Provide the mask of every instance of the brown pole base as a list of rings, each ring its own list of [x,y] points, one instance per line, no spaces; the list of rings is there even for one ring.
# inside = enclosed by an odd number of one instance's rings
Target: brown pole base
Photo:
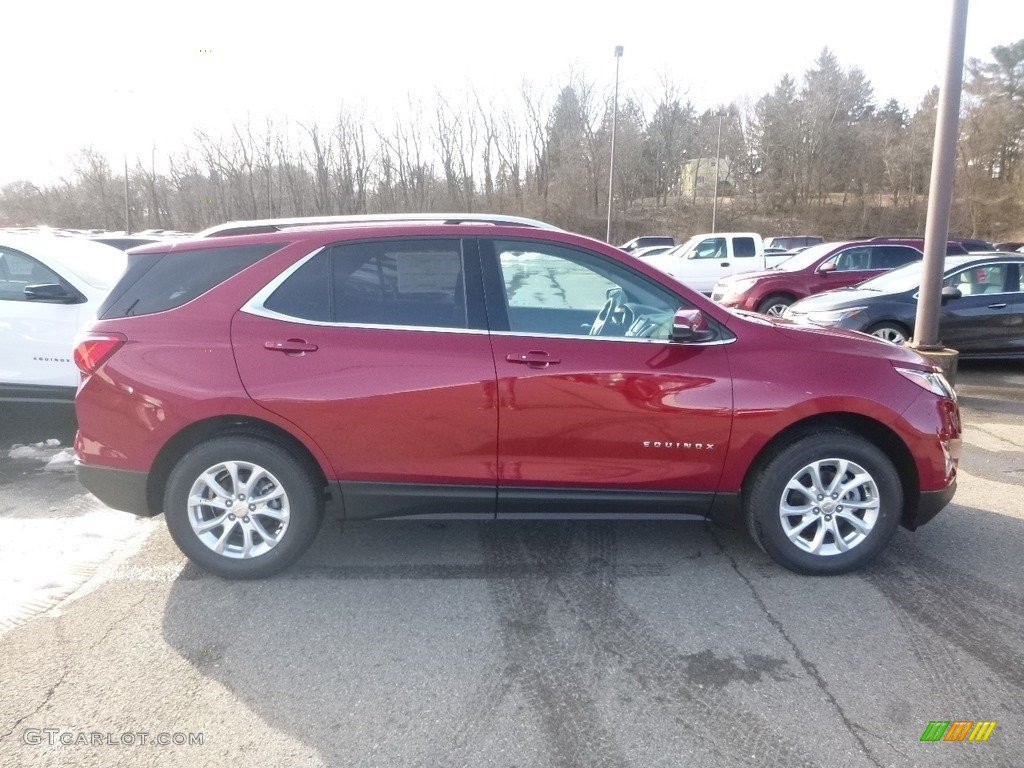
[[[918,348],[911,345],[911,348],[931,363],[939,367],[951,386],[955,386],[955,382],[958,366],[958,360],[959,354],[957,350],[938,347]]]

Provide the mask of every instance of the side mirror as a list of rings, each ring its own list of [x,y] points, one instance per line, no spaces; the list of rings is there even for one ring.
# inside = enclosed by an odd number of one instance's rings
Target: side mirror
[[[69,292],[61,284],[35,284],[33,285],[27,285],[24,289],[24,294],[27,301],[31,301],[53,303],[62,303],[69,304],[77,301],[77,297]]]
[[[962,297],[962,292],[957,288],[953,286],[944,286],[941,290],[940,296],[943,301],[950,299],[958,299]]]
[[[686,342],[698,339],[704,331],[708,330],[708,324],[701,310],[697,309],[685,309],[677,311],[673,319],[672,330],[670,340],[674,342]]]
[[[822,274],[826,274],[836,271],[837,267],[835,262],[828,262],[823,264],[819,267],[817,271]]]

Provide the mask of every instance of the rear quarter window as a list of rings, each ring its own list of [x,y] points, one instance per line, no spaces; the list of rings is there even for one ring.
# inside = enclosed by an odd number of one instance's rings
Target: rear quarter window
[[[99,310],[98,315],[101,319],[150,314],[176,308],[199,296],[284,246],[279,243],[219,248],[208,248],[186,251],[140,255],[130,259],[128,268]]]

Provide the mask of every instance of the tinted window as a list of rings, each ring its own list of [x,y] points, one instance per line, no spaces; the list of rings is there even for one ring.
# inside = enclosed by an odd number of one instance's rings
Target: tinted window
[[[674,314],[683,305],[679,298],[642,276],[616,263],[591,253],[549,244],[508,241],[495,241],[495,247],[503,284],[509,327],[512,332],[585,336],[592,335],[668,339]]]
[[[150,314],[176,308],[197,297],[280,248],[284,244],[262,244],[258,245],[223,248],[208,248],[143,256],[138,263],[133,261],[100,310],[100,318]]]
[[[737,257],[752,257],[756,255],[756,248],[753,238],[742,237],[734,238],[734,255]]]
[[[915,249],[899,246],[874,247],[871,258],[870,269],[892,269],[922,258],[922,254]]]
[[[335,320],[340,322],[431,327],[467,328],[461,241],[455,239],[422,241],[379,241],[335,247],[333,257],[333,301]]]
[[[289,316],[306,320],[357,324],[416,327],[467,328],[467,321],[461,240],[443,240],[378,241],[334,246],[317,253],[285,280],[263,304],[267,309]]]
[[[50,284],[65,285],[57,274],[36,260],[18,252],[6,249],[0,247],[0,300],[26,301],[24,290],[27,285]]]
[[[286,279],[263,304],[267,309],[295,318],[324,322],[332,320],[330,267],[331,255],[330,249],[324,249],[309,259]]]

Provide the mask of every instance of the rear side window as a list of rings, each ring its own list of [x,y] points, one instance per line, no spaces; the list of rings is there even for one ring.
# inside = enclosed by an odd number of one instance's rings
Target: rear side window
[[[917,250],[901,246],[885,246],[873,248],[871,260],[871,268],[889,270],[922,258],[922,254]]]
[[[283,243],[222,248],[208,248],[163,254],[149,254],[129,259],[129,267],[98,312],[101,319],[150,314],[176,308],[199,296],[282,247]]]
[[[316,254],[286,279],[263,303],[265,308],[279,314],[304,320],[369,325],[442,328],[467,328],[467,317],[461,240],[453,239],[384,241],[339,245]]]
[[[745,237],[736,237],[733,242],[734,248],[734,255],[737,257],[752,257],[756,255],[756,248],[753,238]]]

